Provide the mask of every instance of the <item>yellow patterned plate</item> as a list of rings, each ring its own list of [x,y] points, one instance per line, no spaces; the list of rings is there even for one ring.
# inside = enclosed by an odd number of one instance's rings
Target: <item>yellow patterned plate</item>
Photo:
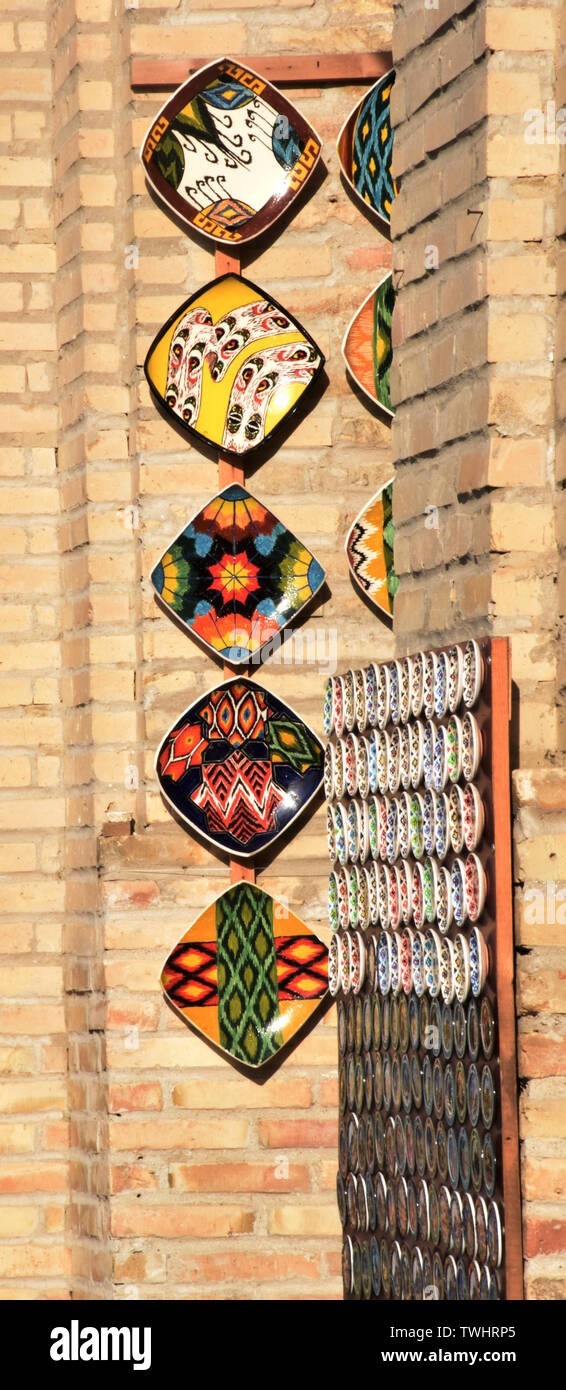
[[[144,369],[152,393],[170,421],[190,436],[230,454],[247,455],[272,437],[304,405],[304,397],[322,372],[325,358],[312,338],[280,304],[252,283],[230,273],[210,282],[179,307],[159,332],[147,353]]]
[[[393,478],[364,506],[354,521],[347,538],[345,549],[353,580],[368,599],[388,618],[392,618],[394,597],[398,584],[393,562],[393,548],[394,532],[392,518],[392,500]]]

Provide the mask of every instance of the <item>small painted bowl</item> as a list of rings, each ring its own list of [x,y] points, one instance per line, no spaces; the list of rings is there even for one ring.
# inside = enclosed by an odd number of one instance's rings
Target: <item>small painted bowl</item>
[[[366,677],[364,669],[359,669],[354,672],[354,696],[355,718],[359,733],[363,733],[367,725],[366,683]]]
[[[411,992],[413,981],[413,946],[414,934],[409,927],[405,927],[401,935],[400,956],[401,983],[404,991],[407,995]]]
[[[333,697],[334,677],[329,677],[325,683],[323,701],[323,732],[325,737],[329,738],[334,728]]]
[[[430,923],[434,921],[436,916],[436,905],[437,877],[438,875],[437,866],[434,860],[427,856],[424,862],[423,869],[423,904],[425,920]]]
[[[426,988],[424,970],[424,937],[422,931],[417,931],[413,934],[412,953],[412,986],[415,994],[419,999],[423,995]]]
[[[379,858],[379,822],[380,798],[372,796],[368,803],[368,820],[369,850],[372,860]]]
[[[361,817],[360,805],[357,801],[352,800],[347,803],[347,835],[348,857],[350,862],[354,864],[358,862],[360,847]]]
[[[440,866],[437,872],[436,895],[436,917],[438,928],[443,935],[448,931],[453,919],[451,884],[451,878],[450,871],[444,866]]]
[[[387,831],[389,800],[389,796],[382,796],[377,798],[378,808],[378,829],[379,855],[382,860],[387,859]]]
[[[379,937],[377,967],[379,988],[382,995],[385,995],[389,993],[391,981],[391,938],[389,934],[382,930]]]
[[[448,778],[448,754],[449,750],[448,737],[448,733],[445,726],[440,726],[437,731],[434,749],[432,784],[435,790],[439,793],[443,791],[446,785]]]
[[[417,862],[414,867],[413,872],[412,899],[412,911],[413,919],[416,929],[420,930],[423,926],[425,918],[424,905],[424,869],[421,863]]]
[[[467,913],[470,922],[476,923],[481,915],[484,906],[487,886],[485,871],[477,854],[471,853],[465,861],[465,889]]]
[[[435,834],[437,794],[431,787],[425,791],[423,802],[423,834],[424,848],[427,855],[432,855],[435,851]]]
[[[381,863],[378,866],[378,883],[379,911],[380,921],[383,927],[387,928],[390,922],[389,913],[389,907],[390,897],[389,893],[390,871],[385,864]]]
[[[332,997],[336,997],[339,991],[341,982],[340,967],[340,939],[336,931],[332,937],[330,942],[328,954],[328,979],[329,991]]]
[[[459,706],[462,698],[464,667],[464,658],[462,648],[455,645],[448,650],[448,709],[451,713],[455,713]]]
[[[335,752],[333,743],[327,743],[325,748],[323,766],[323,780],[325,800],[330,803],[334,797],[334,772]]]
[[[357,753],[356,776],[358,793],[360,797],[365,798],[369,795],[370,788],[369,783],[369,753],[368,755],[369,742],[364,737],[360,736],[357,742]]]
[[[470,977],[472,994],[476,997],[480,995],[487,979],[489,968],[489,955],[487,946],[479,928],[475,927],[471,930],[469,937]]]
[[[413,671],[413,659],[410,657],[404,657],[399,664],[400,668],[399,675],[399,701],[400,719],[403,724],[407,723],[409,719],[411,710]]]
[[[345,774],[346,790],[349,797],[354,797],[358,789],[357,769],[358,765],[358,755],[359,741],[356,735],[352,733],[348,733],[345,742]]]
[[[396,860],[398,853],[398,815],[397,804],[394,798],[386,798],[388,803],[387,809],[386,850],[386,855],[388,862],[392,865]]]
[[[388,760],[388,789],[393,796],[398,792],[400,784],[400,734],[398,728],[394,728],[389,737]]]
[[[350,883],[348,871],[343,867],[341,867],[337,876],[338,882],[338,914],[339,924],[341,928],[346,929],[349,921],[349,891]]]
[[[448,777],[451,783],[457,782],[460,776],[462,768],[462,723],[458,716],[452,715],[449,720],[446,731],[447,737],[447,765]]]
[[[339,899],[338,878],[338,874],[334,871],[329,875],[328,886],[328,915],[330,924],[335,932],[339,925],[338,903]]]
[[[454,979],[454,950],[452,942],[448,937],[444,937],[441,942],[439,963],[440,971],[440,989],[444,1003],[451,1004],[454,997],[455,988]]]
[[[420,717],[423,707],[424,691],[423,687],[424,673],[424,658],[425,654],[421,651],[412,657],[411,682],[411,714],[415,720]]]
[[[418,720],[409,726],[410,738],[410,763],[411,785],[414,790],[418,789],[422,781],[423,776],[424,758],[424,726],[421,720]]]
[[[398,871],[398,881],[399,901],[401,917],[402,922],[406,925],[412,920],[412,900],[413,872],[411,864],[408,860],[403,860],[399,866]]]
[[[350,939],[348,933],[344,933],[340,938],[340,978],[342,990],[346,994],[350,992],[351,986],[350,961]]]
[[[344,713],[343,690],[342,678],[338,677],[333,677],[333,721],[335,731],[338,737],[341,737],[344,729]]]
[[[358,905],[358,894],[359,872],[356,865],[352,865],[350,869],[346,870],[348,881],[348,912],[349,926],[353,928],[357,927],[358,923],[357,913]]]
[[[467,916],[467,911],[465,887],[465,866],[463,862],[460,858],[455,858],[452,864],[451,871],[451,885],[453,916],[455,922],[458,927],[462,926],[466,920]]]
[[[473,639],[467,642],[464,652],[463,686],[462,695],[464,704],[468,710],[476,704],[483,683],[484,673],[483,659],[478,643]]]
[[[400,720],[400,663],[395,660],[389,663],[390,687],[390,717],[392,722],[397,725]]]
[[[473,714],[467,712],[462,721],[462,770],[465,780],[469,782],[475,778],[478,770],[482,755],[482,736],[477,722]]]
[[[334,829],[334,815],[332,806],[327,806],[326,810],[327,830],[327,840],[329,856],[332,865],[337,859],[337,850]]]
[[[391,928],[395,929],[399,927],[401,919],[400,890],[400,873],[399,868],[395,867],[390,869],[389,886],[389,917]]]
[[[441,651],[437,657],[434,696],[434,711],[436,718],[441,719],[445,716],[448,704],[448,660],[446,652]]]
[[[378,790],[378,772],[377,749],[375,739],[370,734],[370,737],[365,737],[363,741],[366,747],[368,766],[368,782],[370,795],[375,795]]]
[[[339,738],[334,750],[334,795],[336,800],[341,800],[345,791],[345,755],[346,751],[344,739]]]
[[[369,904],[371,925],[376,926],[379,922],[380,918],[379,911],[379,890],[377,870],[377,864],[372,862],[367,871],[369,879]]]
[[[440,991],[440,959],[441,941],[437,933],[430,928],[425,932],[423,951],[423,965],[426,989],[432,998],[436,998]]]
[[[449,803],[449,816],[448,821],[451,846],[455,854],[460,854],[464,846],[464,806],[462,789],[455,783],[450,790]]]
[[[366,931],[370,923],[370,884],[369,875],[366,869],[362,868],[358,869],[357,900],[357,917],[358,927],[362,930]]]
[[[365,978],[366,956],[365,943],[362,934],[358,931],[354,931],[350,937],[350,964],[351,986],[352,992],[356,995],[360,994]]]
[[[391,949],[390,959],[391,961],[391,990],[393,994],[399,993],[401,986],[400,961],[400,951],[399,953],[400,938],[398,934],[393,933],[390,935]]]
[[[434,767],[434,758],[437,735],[437,729],[435,724],[432,719],[428,719],[424,728],[423,753],[423,777],[426,788],[433,787]]]
[[[359,803],[360,817],[360,832],[359,855],[359,863],[365,863],[369,860],[370,856],[369,839],[369,804],[366,800]]]
[[[468,996],[470,988],[470,958],[468,942],[462,933],[455,936],[453,957],[454,967],[454,986],[457,999],[459,1003],[464,1004]]]
[[[349,859],[348,838],[348,814],[347,807],[342,803],[338,803],[332,809],[335,848],[336,852],[336,857],[341,865],[347,864]]]
[[[384,730],[374,731],[372,737],[375,741],[377,769],[377,781],[378,789],[381,795],[385,794],[388,789],[389,747],[389,739],[387,734]]]
[[[397,799],[398,846],[399,852],[402,858],[405,859],[409,856],[411,850],[410,831],[411,796],[406,792],[402,792]]]
[[[401,785],[407,791],[411,785],[411,743],[410,730],[409,726],[403,724],[399,726],[399,745],[400,749],[399,758],[400,779]]]
[[[434,711],[436,680],[437,662],[436,653],[427,650],[424,654],[423,677],[423,707],[425,718],[430,719],[433,717]]]
[[[355,726],[356,721],[355,706],[355,674],[353,669],[349,669],[342,678],[343,692],[344,720],[345,727],[348,732],[352,732]]]
[[[378,669],[377,706],[377,722],[380,729],[383,730],[389,721],[390,715],[390,673],[387,665],[383,662]]]
[[[378,668],[374,663],[370,663],[365,672],[366,700],[366,711],[367,723],[371,729],[376,728],[378,717],[378,703],[377,699],[378,681]]]
[[[477,787],[470,781],[463,789],[463,825],[465,845],[469,851],[474,851],[480,842],[483,833],[485,818],[484,804]]]
[[[435,823],[435,845],[436,855],[439,860],[443,861],[447,855],[449,844],[449,811],[450,809],[448,795],[444,792],[437,795]]]
[[[411,796],[410,809],[410,840],[412,853],[416,859],[422,858],[424,851],[424,800],[420,793],[416,792]]]

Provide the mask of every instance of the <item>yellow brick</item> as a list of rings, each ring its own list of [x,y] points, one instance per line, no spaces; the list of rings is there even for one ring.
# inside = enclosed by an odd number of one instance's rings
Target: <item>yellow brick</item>
[[[52,1111],[64,1111],[66,1103],[66,1089],[60,1080],[44,1079],[26,1082],[0,1083],[0,1109],[6,1114],[26,1113]]]
[[[78,83],[78,96],[79,110],[88,111],[102,111],[112,109],[113,95],[112,83],[107,81],[84,80]]]
[[[0,229],[7,230],[14,228],[18,221],[20,213],[20,203],[15,200],[8,199],[4,200],[0,200]]]
[[[46,24],[36,21],[27,21],[18,24],[18,40],[20,48],[24,51],[45,51],[47,46],[47,28]]]
[[[25,226],[35,230],[49,227],[51,220],[51,213],[50,206],[46,199],[38,198],[27,198],[24,204],[24,218]]]
[[[24,367],[20,366],[0,365],[0,390],[10,393],[16,393],[24,391],[26,387],[26,372]]]
[[[28,321],[26,326],[30,338],[30,349],[36,356],[38,352],[57,350],[56,330],[54,324],[32,322]],[[15,335],[14,324],[9,321],[0,322],[0,351],[14,351]],[[33,339],[33,348],[31,345]]]
[[[49,187],[51,180],[51,172],[48,160],[22,156],[1,156],[0,161],[0,185],[11,188],[18,187]],[[29,271],[32,264],[28,259],[27,266]]]
[[[21,755],[9,755],[4,752],[0,769],[0,786],[7,787],[28,786],[31,782],[31,766],[29,758]],[[9,867],[7,852],[7,846],[3,847],[5,858],[5,867]],[[18,846],[19,851],[32,850],[32,846]]]
[[[518,361],[544,358],[548,353],[548,326],[542,315],[528,314],[501,315],[491,313],[488,323],[487,361]]]
[[[25,111],[15,111],[13,116],[14,124],[14,131],[16,139],[31,141],[40,139],[45,129],[46,121],[46,116],[43,111],[30,109]]]
[[[553,53],[556,41],[556,24],[555,13],[550,9],[545,9],[538,5],[531,7],[515,7],[507,6],[500,8],[488,7],[485,16],[485,40],[487,47],[495,50],[522,51],[538,53],[546,48]]]
[[[15,40],[15,31],[13,23],[0,23],[0,52],[4,53],[13,51],[16,47]]]
[[[554,517],[554,509],[550,504],[526,505],[496,497],[492,502],[491,523],[491,543],[494,550],[500,551],[544,551],[552,546],[555,538]]]

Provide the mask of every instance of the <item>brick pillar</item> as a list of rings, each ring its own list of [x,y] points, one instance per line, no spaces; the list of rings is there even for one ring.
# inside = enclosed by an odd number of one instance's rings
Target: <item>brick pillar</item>
[[[523,1090],[522,1142],[527,1297],[564,1297],[566,1285],[554,1252],[565,1249],[566,1185],[563,1173],[547,1188],[549,1167],[563,1144],[564,1127],[557,1114],[566,1087],[565,996],[556,980],[566,961],[551,900],[564,848],[565,808],[562,717],[564,579],[558,584],[563,451],[563,372],[553,362],[564,354],[564,336],[557,313],[557,236],[564,228],[564,197],[559,198],[561,147],[547,102],[560,103],[564,81],[556,85],[560,8],[442,2],[435,9],[415,0],[396,9],[393,48],[398,77],[394,90],[395,172],[402,184],[392,217],[398,299],[394,320],[393,394],[398,408],[394,424],[396,568],[401,580],[394,625],[400,650],[486,633],[511,635],[514,693],[512,752],[516,808],[515,851],[518,1029]],[[526,889],[541,897],[533,906]]]

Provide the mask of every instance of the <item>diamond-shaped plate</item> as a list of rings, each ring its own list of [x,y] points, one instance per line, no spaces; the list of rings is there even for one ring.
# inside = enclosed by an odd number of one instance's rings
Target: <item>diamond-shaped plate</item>
[[[323,782],[323,747],[316,735],[293,710],[259,685],[239,677],[223,682],[190,706],[167,734],[156,756],[155,768],[164,797],[188,827],[228,854],[250,858],[270,845],[292,824],[313,798]]]
[[[206,1039],[222,1049],[229,1057],[257,1069],[273,1058],[321,1008],[328,995],[328,950],[311,929],[288,909],[256,885],[242,880],[223,893],[200,915],[170,953],[160,977],[167,1001]]]
[[[202,640],[214,652],[233,664],[247,663],[258,655],[306,605],[321,586],[326,574],[316,559],[281,521],[239,484],[232,484],[210,500],[169,546],[150,576],[157,593],[188,632]]]

